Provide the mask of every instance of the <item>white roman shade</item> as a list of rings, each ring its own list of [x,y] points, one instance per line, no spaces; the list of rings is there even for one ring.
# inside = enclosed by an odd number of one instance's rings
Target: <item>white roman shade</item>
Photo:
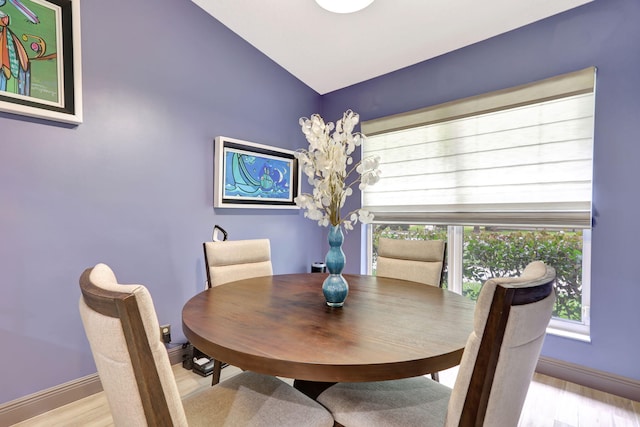
[[[592,167],[595,67],[517,87],[362,123],[362,130],[369,138],[363,146],[363,156],[380,155],[381,180],[375,185],[367,187],[363,193],[363,207],[374,213],[376,222],[400,222],[457,225],[505,225],[586,228],[591,226]]]

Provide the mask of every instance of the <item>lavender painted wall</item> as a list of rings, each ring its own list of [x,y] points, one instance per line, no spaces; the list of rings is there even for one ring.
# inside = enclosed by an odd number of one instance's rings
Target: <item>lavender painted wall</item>
[[[592,343],[585,343],[548,335],[543,350],[543,355],[638,380],[640,376],[640,342],[637,329],[640,324],[640,281],[637,267],[638,247],[640,243],[637,215],[640,205],[637,186],[640,181],[640,169],[637,165],[640,154],[640,74],[640,3],[636,0],[609,0],[594,2],[548,19],[417,65],[323,96],[323,110],[326,117],[337,118],[346,107],[360,112],[363,121],[529,82],[591,66],[598,66],[596,104],[593,195],[595,218],[592,242],[592,300],[591,319]],[[354,246],[347,254],[353,258],[360,257],[359,248]],[[425,38],[430,36],[425,28]]]
[[[173,342],[183,342],[180,316],[183,303],[203,288],[205,281],[201,242],[209,240],[214,223],[227,228],[231,239],[271,238],[275,273],[302,272],[325,253],[322,230],[296,210],[222,210],[213,208],[213,137],[221,135],[292,149],[306,145],[298,125],[298,117],[319,111],[321,97],[190,2],[174,2],[167,0],[107,1],[82,1],[81,8],[84,104],[84,123],[77,128],[0,113],[0,343],[0,404],[96,372],[78,313],[78,277],[85,268],[101,261],[111,265],[122,282],[147,284],[153,296],[160,322],[173,324]]]
[[[593,65],[599,67],[593,197],[598,220],[593,232],[592,344],[548,336],[543,351],[545,355],[640,380],[636,326],[639,322],[640,289],[634,265],[638,236],[633,215],[640,206],[636,196],[639,121],[640,55],[636,42],[640,39],[640,5],[634,0],[600,1],[398,72],[321,97],[189,2],[152,0],[98,2],[85,0],[81,5],[85,122],[77,128],[0,113],[0,341],[0,403],[94,373],[95,369],[78,314],[78,278],[83,269],[98,262],[110,263],[123,282],[146,284],[152,292],[160,321],[173,324],[174,342],[181,342],[180,311],[184,302],[202,288],[205,278],[200,242],[208,239],[214,223],[227,228],[232,239],[267,237],[272,240],[274,271],[280,273],[307,271],[309,264],[325,255],[327,233],[296,211],[213,210],[213,137],[223,135],[293,149],[306,145],[297,126],[297,117],[323,111],[323,117],[334,121],[348,107],[369,119],[515,85]],[[345,245],[348,272],[359,271],[360,231],[349,232]],[[357,197],[350,198],[349,207],[357,206]]]

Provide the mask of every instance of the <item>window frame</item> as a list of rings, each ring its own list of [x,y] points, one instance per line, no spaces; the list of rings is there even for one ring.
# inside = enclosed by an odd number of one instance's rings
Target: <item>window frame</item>
[[[528,227],[547,228],[577,228],[583,231],[582,253],[582,322],[553,318],[549,324],[548,333],[582,341],[590,342],[591,255],[592,197],[581,201],[580,207],[567,205],[545,206],[539,209],[532,209],[528,206],[516,206],[520,199],[505,202],[500,205],[469,204],[460,206],[434,202],[426,199],[419,205],[399,206],[394,199],[385,200],[366,197],[363,191],[363,207],[375,214],[375,223],[388,224],[427,224],[448,226],[447,269],[449,290],[462,294],[464,225],[493,226],[509,226],[515,229]],[[594,121],[597,67],[589,67],[584,69],[513,87],[477,95],[419,109],[364,121],[361,126],[362,132],[370,137],[448,122],[565,98],[589,94],[594,97],[593,103],[594,113],[590,116]],[[367,260],[366,271],[372,273],[373,226],[365,226]],[[381,148],[372,148],[381,151],[387,148],[383,144]],[[592,132],[591,137],[592,148],[594,143]],[[593,185],[593,169],[590,184]]]
[[[591,282],[590,278],[591,262],[591,229],[583,229],[582,263],[582,322],[575,321],[554,317],[551,320],[547,329],[548,334],[554,335],[585,342],[591,342],[590,331],[590,312]],[[446,265],[448,290],[458,294],[462,295],[464,229],[463,225],[449,225],[447,229],[447,252]],[[363,225],[367,248],[365,256],[367,264],[365,270],[368,275],[373,275],[373,229],[376,224],[404,224],[401,222],[385,221]]]

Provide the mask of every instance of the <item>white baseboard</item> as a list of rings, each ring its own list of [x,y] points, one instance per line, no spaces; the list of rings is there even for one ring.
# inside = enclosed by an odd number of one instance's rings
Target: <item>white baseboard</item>
[[[544,357],[540,357],[537,365],[536,372],[591,388],[619,396],[636,401],[640,401],[640,381],[597,370],[555,359]]]
[[[14,400],[0,406],[0,426],[10,426],[17,423],[31,418],[59,407],[102,391],[102,386],[98,374],[95,373],[30,395]],[[172,365],[182,362],[182,358],[184,351],[181,346],[168,349],[169,358]]]
[[[9,426],[28,419],[96,393],[103,390],[97,374],[92,374],[64,384],[14,400],[0,406],[0,426]],[[543,374],[630,399],[636,401],[640,401],[640,381],[627,378],[558,360],[544,357],[540,357],[536,371]],[[170,360],[172,365],[182,362],[184,350],[179,346],[168,350]]]

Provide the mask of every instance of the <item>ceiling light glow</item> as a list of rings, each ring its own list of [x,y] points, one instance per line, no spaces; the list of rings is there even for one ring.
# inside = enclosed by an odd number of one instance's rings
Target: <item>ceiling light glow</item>
[[[350,13],[358,11],[363,9],[370,5],[374,0],[316,0],[316,3],[321,7],[331,12],[338,13]]]

